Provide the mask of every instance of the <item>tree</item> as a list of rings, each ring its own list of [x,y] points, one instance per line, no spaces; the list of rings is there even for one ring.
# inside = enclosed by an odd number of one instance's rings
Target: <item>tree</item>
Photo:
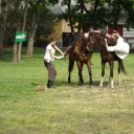
[[[73,6],[67,8],[67,12],[62,14],[59,18],[63,18],[70,23],[70,27],[72,30],[72,26],[75,27],[74,23],[78,22],[79,24],[80,25],[76,26],[78,29],[78,31],[80,31],[80,27],[82,27],[82,24],[86,22],[87,25],[88,23],[88,27],[92,27],[94,29],[103,28],[107,25],[114,25],[114,29],[118,30],[117,29],[117,26],[120,15],[121,10],[125,9],[128,13],[129,16],[127,21],[126,24],[127,27],[134,27],[134,16],[133,18],[134,10],[134,0],[89,0],[76,0],[76,4],[75,7],[71,7]],[[62,2],[64,6],[68,3],[71,3],[71,0],[66,0]],[[105,8],[104,4],[108,4],[109,6],[109,8],[107,9]],[[90,4],[90,8],[87,8],[86,4]]]
[[[4,36],[6,29],[7,22],[7,18],[9,13],[10,7],[13,2],[13,0],[3,0],[1,1],[2,5],[1,4],[2,8],[1,6],[2,9],[0,15],[0,57],[2,57],[3,53],[2,54],[3,42]]]
[[[14,51],[13,56],[13,62],[15,63],[20,62],[21,58],[21,51],[22,47],[22,43],[21,41],[18,45],[18,50],[17,47],[17,43],[14,43],[13,50]],[[23,20],[22,29],[19,31],[24,31],[26,26],[26,22],[27,12],[29,1],[30,0],[26,0],[26,5],[25,6]],[[20,24],[20,20],[19,19],[17,25],[18,23],[17,31],[18,30],[20,29],[20,25],[19,24]],[[17,50],[17,51],[16,52],[16,50]]]
[[[89,27],[94,27],[92,28],[97,29],[99,25],[95,22],[103,21],[103,23],[100,25],[102,28],[102,24],[104,25],[104,23],[108,23],[105,19],[107,15],[106,13],[106,9],[102,8],[104,7],[101,8],[101,6],[103,6],[106,2],[98,0],[90,0],[90,2],[86,0],[77,0],[75,6],[71,6],[71,7],[68,6],[66,13],[63,13],[65,14],[59,16],[59,18],[63,18],[67,20],[65,21],[69,21],[71,29],[72,33],[73,32],[72,27],[77,27],[79,32],[81,28],[84,23],[88,24]],[[97,16],[98,18],[97,14],[98,15],[102,16],[102,15],[101,13],[100,15],[100,10],[102,14],[102,12],[103,10],[103,18],[100,19],[100,16],[98,20]],[[86,3],[90,3],[90,8],[87,8],[85,4],[88,4]],[[66,3],[70,4],[71,2],[70,0],[66,0]],[[76,22],[80,23],[79,24],[78,26],[75,26]],[[65,5],[65,1],[62,1],[63,5]],[[99,10],[98,12],[98,8],[99,6]]]
[[[39,4],[40,4],[40,1],[35,2],[37,3],[32,3],[32,1],[30,1],[31,9],[31,15],[30,13],[31,17],[30,19],[31,19],[29,24],[31,25],[29,25],[30,29],[29,27],[28,39],[26,55],[24,56],[28,57],[31,57],[33,53],[34,38],[36,33],[37,28],[36,17],[38,13],[37,9]]]
[[[122,5],[125,10],[126,11],[127,11],[129,16],[126,22],[126,26],[129,30],[130,26],[132,28],[134,28],[134,16],[133,18],[134,12],[134,0],[120,0],[121,5]]]
[[[30,24],[28,40],[27,46],[26,57],[31,57],[33,53],[33,51],[34,41],[36,33],[39,34],[38,36],[40,36],[39,29],[44,29],[46,26],[48,30],[49,31],[45,30],[40,30],[43,31],[41,34],[44,35],[44,33],[42,33],[47,31],[48,33],[46,34],[50,34],[49,32],[51,32],[51,29],[48,29],[51,26],[51,22],[48,21],[52,21],[52,19],[54,15],[50,14],[48,8],[51,4],[53,5],[57,3],[59,1],[57,0],[53,1],[51,0],[45,1],[47,0],[40,0],[38,1],[34,0],[30,2],[31,7],[31,11],[30,16],[31,14],[30,20],[31,18],[30,23],[32,24]],[[47,23],[48,24],[48,22],[50,24],[48,26]]]

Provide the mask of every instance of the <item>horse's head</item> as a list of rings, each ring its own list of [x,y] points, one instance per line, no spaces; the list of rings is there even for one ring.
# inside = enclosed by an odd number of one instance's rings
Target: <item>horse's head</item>
[[[115,35],[114,34],[108,37],[105,36],[99,33],[91,33],[90,37],[91,43],[92,45],[99,44],[101,47],[102,48],[106,49],[105,44],[104,38],[107,38],[108,44],[110,46],[115,46],[117,42],[117,38],[119,38]]]
[[[104,47],[104,34],[103,37],[100,33],[96,33],[92,32],[91,34],[90,32],[90,37],[89,38],[90,42],[90,46],[93,47],[96,45],[94,44],[98,44],[102,47]]]
[[[87,47],[85,48],[87,48],[89,52],[93,52],[95,44],[96,44],[96,42],[90,35],[87,42]]]

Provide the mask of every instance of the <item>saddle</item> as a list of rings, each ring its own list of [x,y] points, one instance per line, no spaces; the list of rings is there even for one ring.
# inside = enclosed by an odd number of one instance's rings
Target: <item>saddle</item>
[[[90,49],[88,45],[87,44],[88,41],[90,36],[90,32],[87,40],[85,37],[83,32],[80,36],[81,36],[80,40],[81,38],[83,40],[86,47],[86,51],[90,52]],[[80,51],[81,47],[81,43],[76,42],[78,43],[75,45],[75,50],[74,51],[77,55]]]

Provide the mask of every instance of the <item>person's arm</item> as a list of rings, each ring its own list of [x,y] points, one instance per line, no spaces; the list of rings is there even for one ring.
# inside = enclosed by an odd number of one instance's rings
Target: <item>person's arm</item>
[[[57,51],[61,53],[62,56],[64,56],[64,54],[61,49],[59,49],[55,44],[54,47]]]
[[[50,52],[50,56],[55,59],[63,59],[63,56],[55,56],[52,51],[52,49],[50,49],[49,52]]]
[[[110,52],[119,51],[121,49],[117,46],[108,46],[107,39],[105,37],[104,42],[105,40],[105,46],[107,51]]]

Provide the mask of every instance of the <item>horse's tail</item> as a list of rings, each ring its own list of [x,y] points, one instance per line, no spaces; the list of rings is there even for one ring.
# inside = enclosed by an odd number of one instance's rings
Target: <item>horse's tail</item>
[[[124,66],[123,62],[122,61],[121,70],[126,76],[127,74],[127,73]]]

